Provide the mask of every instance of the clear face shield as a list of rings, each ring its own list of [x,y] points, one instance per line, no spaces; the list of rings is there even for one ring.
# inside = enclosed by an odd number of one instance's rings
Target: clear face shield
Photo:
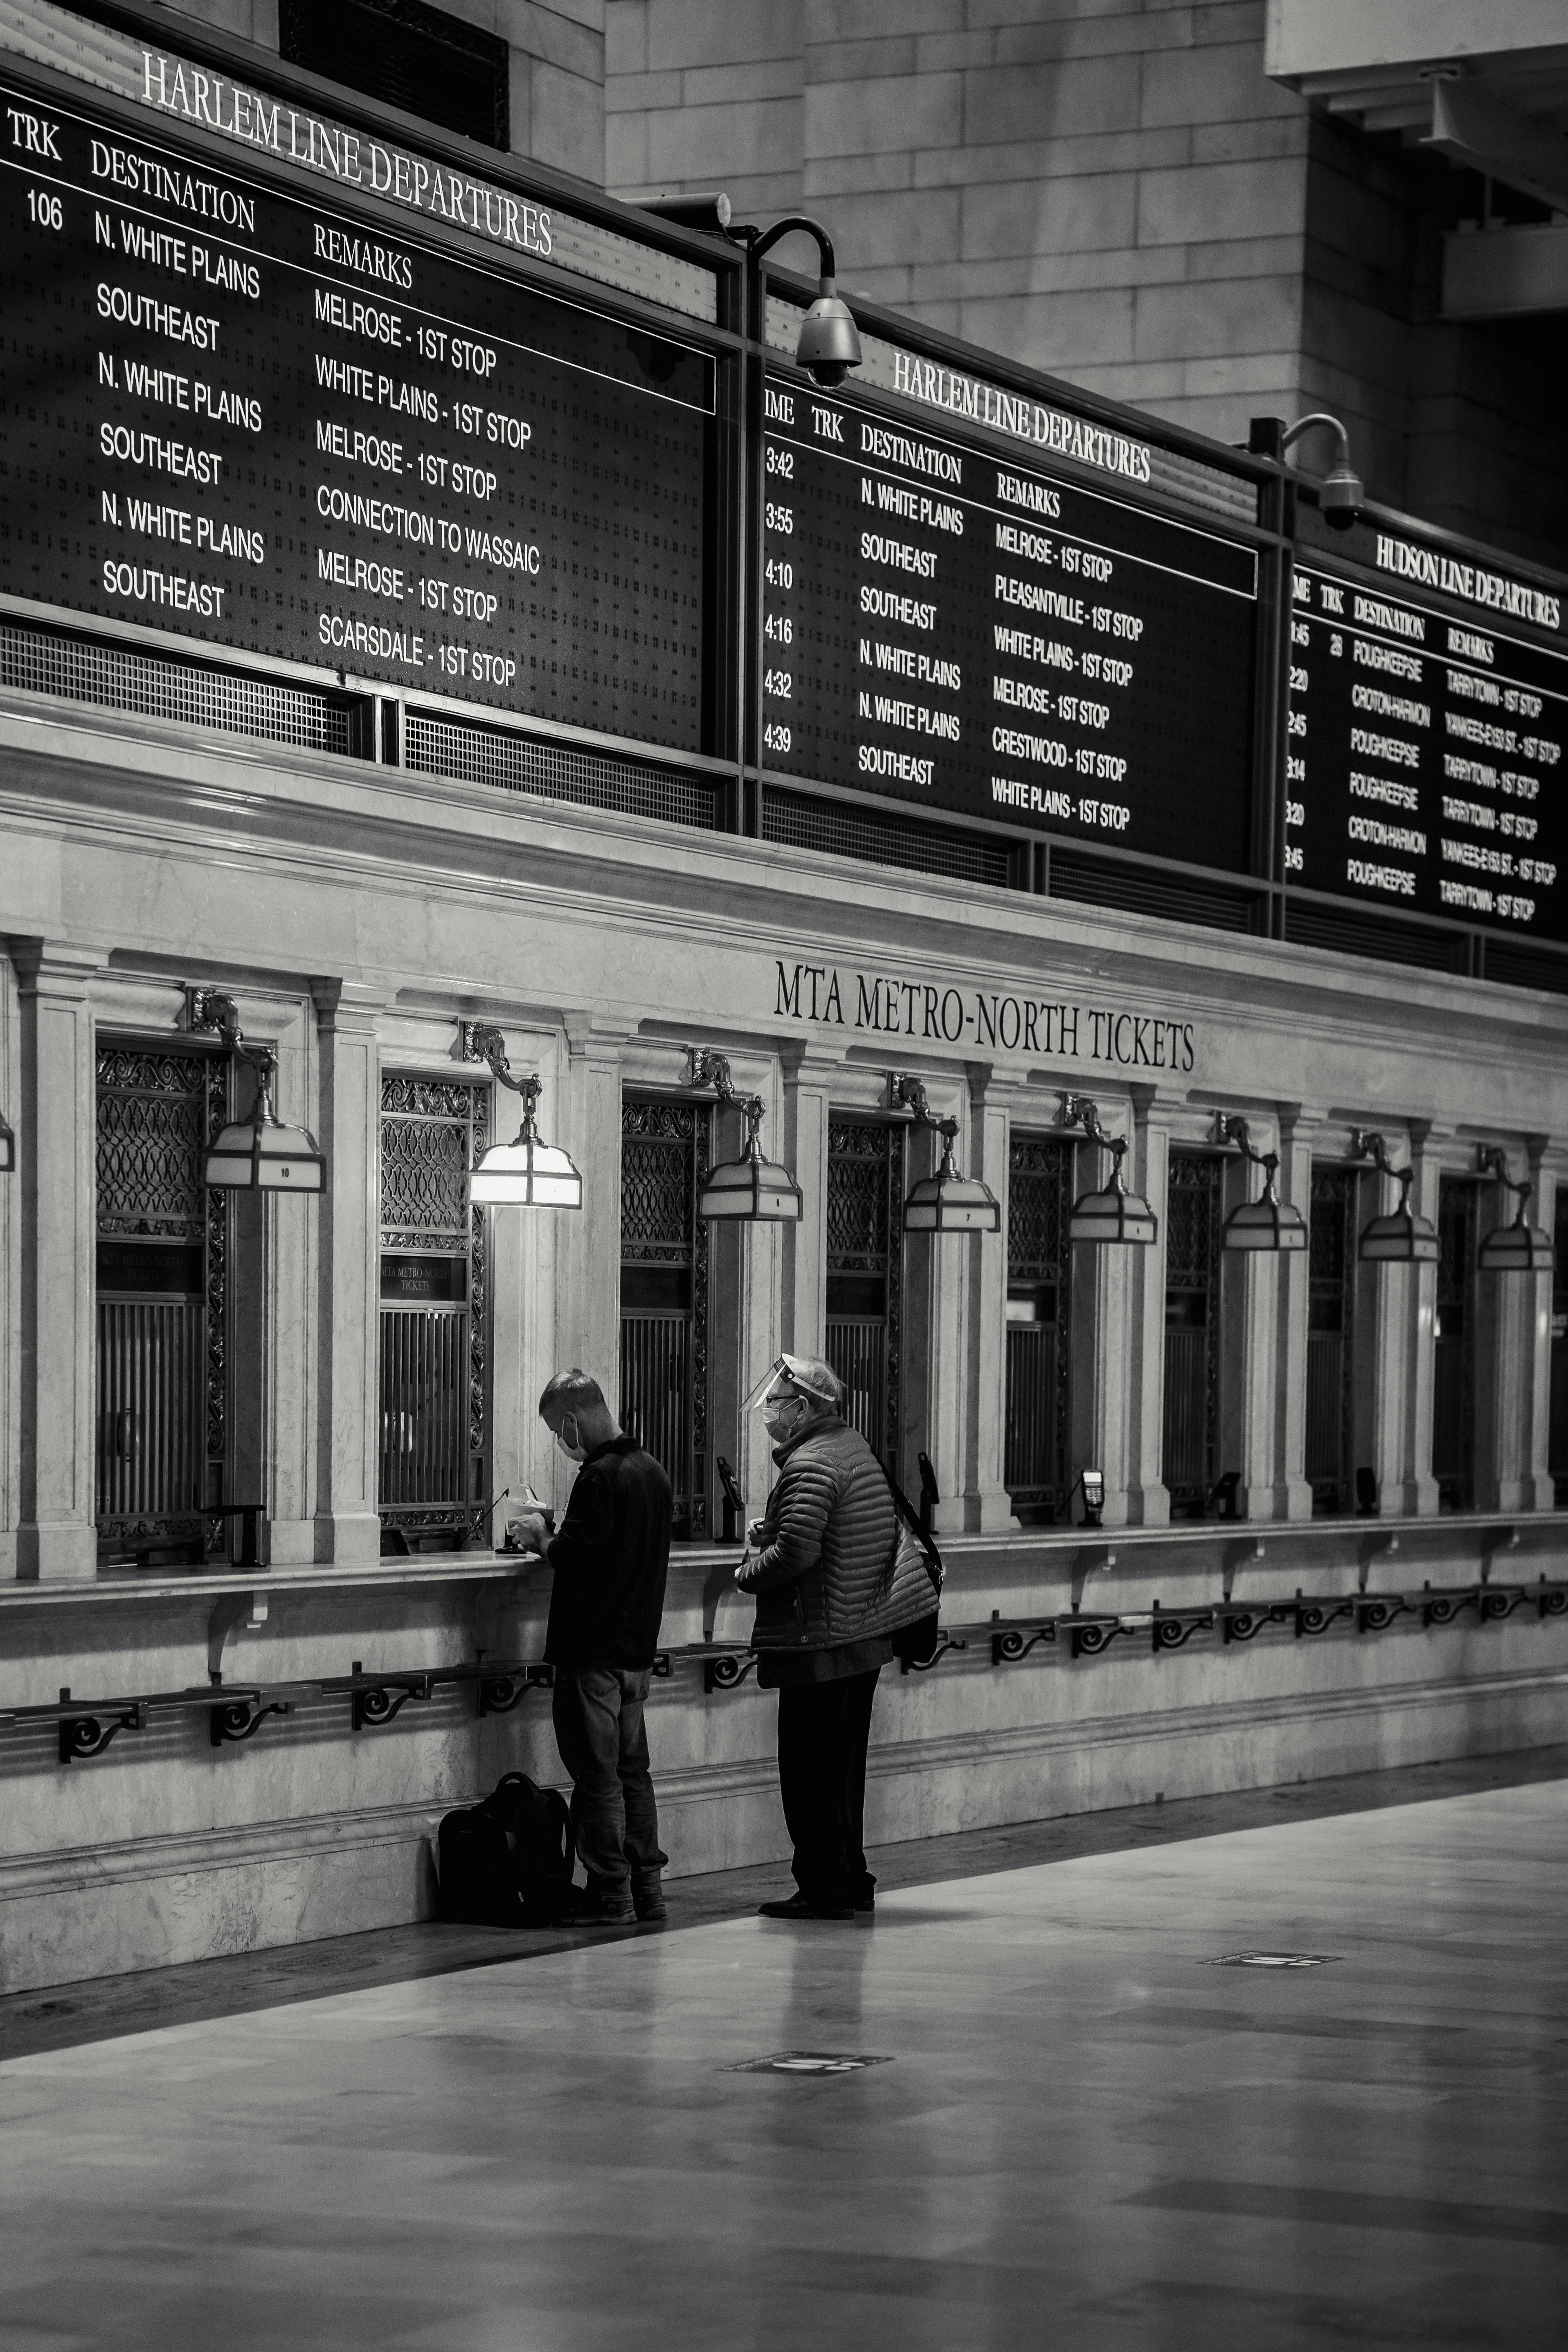
[[[799,1401],[813,1410],[836,1410],[839,1401],[838,1385],[827,1366],[816,1360],[785,1353],[775,1359],[745,1399],[742,1412],[761,1411],[769,1418],[780,1408]]]

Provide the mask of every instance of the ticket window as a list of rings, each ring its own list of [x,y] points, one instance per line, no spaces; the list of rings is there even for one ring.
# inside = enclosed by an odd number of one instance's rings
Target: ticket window
[[[1311,1488],[1313,1515],[1331,1515],[1354,1510],[1359,1384],[1357,1251],[1360,1220],[1360,1176],[1356,1169],[1313,1167],[1310,1202],[1306,1392],[1305,1476]]]
[[[1006,1369],[1004,1480],[1015,1515],[1023,1524],[1046,1524],[1068,1517],[1073,1475],[1071,1462],[1071,1253],[1068,1232],[1074,1190],[1075,1150],[1071,1141],[1016,1129],[1010,1137],[1007,1240]]]
[[[378,1495],[384,1554],[454,1550],[471,1534],[482,1539],[489,1528],[489,1419],[488,1239],[483,1211],[469,1209],[468,1171],[489,1140],[489,1082],[395,1073],[383,1076],[381,1110],[379,1361],[380,1450]]]
[[[1475,1489],[1475,1356],[1478,1318],[1476,1267],[1478,1188],[1473,1179],[1446,1175],[1440,1179],[1434,1360],[1432,1472],[1444,1508],[1462,1510],[1472,1507]]]
[[[619,1420],[664,1468],[673,1490],[672,1531],[678,1539],[707,1540],[710,1530],[710,1479],[709,1464],[710,1247],[709,1227],[696,1213],[699,1192],[712,1160],[711,1106],[675,1097],[626,1096],[623,1099],[620,1265]]]
[[[96,1339],[95,1510],[100,1562],[195,1565],[226,1551],[231,1526],[219,1508],[228,1499],[231,1418],[228,1296],[234,1234],[228,1195],[202,1181],[205,1146],[230,1114],[231,1064],[227,1055],[174,1041],[100,1038],[96,1058]]]
[[[1194,1520],[1206,1515],[1220,1472],[1221,1408],[1221,1289],[1225,1160],[1215,1155],[1172,1150],[1168,1190],[1162,1475],[1169,1491],[1172,1518]]]
[[[826,1355],[846,1391],[844,1416],[897,1475],[901,1401],[903,1294],[902,1213],[905,1185],[905,1129],[900,1124],[836,1113],[830,1116],[826,1214]]]

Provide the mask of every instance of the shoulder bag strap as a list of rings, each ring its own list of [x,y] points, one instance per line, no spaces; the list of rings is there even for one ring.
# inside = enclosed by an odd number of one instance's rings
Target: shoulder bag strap
[[[879,1455],[879,1465],[882,1470],[898,1516],[912,1534],[921,1551],[934,1589],[940,1598],[944,1572],[940,1551],[921,1521],[910,1502]]]

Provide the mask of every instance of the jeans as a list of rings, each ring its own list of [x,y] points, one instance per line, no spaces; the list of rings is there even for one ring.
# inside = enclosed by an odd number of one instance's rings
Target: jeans
[[[864,1849],[864,1810],[867,1754],[872,1706],[879,1670],[820,1683],[780,1688],[777,1734],[780,1785],[786,1825],[794,1843],[793,1873],[800,1891],[813,1901],[851,1906],[870,1898],[875,1883],[868,1869]]]
[[[651,1673],[598,1665],[557,1668],[552,1696],[552,1718],[559,1753],[574,1783],[571,1814],[577,1853],[585,1868],[590,1894],[610,1895],[657,1891],[667,1856],[660,1849],[645,1717]]]

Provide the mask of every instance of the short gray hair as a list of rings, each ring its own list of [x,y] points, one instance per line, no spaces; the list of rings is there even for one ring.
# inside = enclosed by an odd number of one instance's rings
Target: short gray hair
[[[578,1416],[595,1407],[605,1408],[606,1401],[598,1381],[577,1367],[552,1376],[542,1394],[539,1405],[540,1416],[552,1431],[558,1431],[568,1412]]]

